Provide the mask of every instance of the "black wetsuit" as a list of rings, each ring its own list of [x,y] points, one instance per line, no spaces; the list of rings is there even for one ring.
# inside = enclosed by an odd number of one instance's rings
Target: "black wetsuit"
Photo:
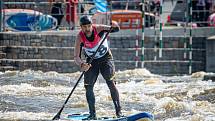
[[[96,59],[93,60],[91,64],[92,66],[84,75],[84,81],[86,92],[86,96],[90,112],[90,115],[94,116],[96,115],[95,106],[95,98],[93,90],[93,88],[99,74],[100,73],[106,81],[106,85],[107,84],[111,94],[112,99],[114,103],[116,111],[116,115],[120,115],[121,111],[121,109],[119,101],[119,94],[117,89],[115,85],[114,77],[115,71],[115,67],[113,63],[112,61],[111,63],[112,57],[112,53],[111,55],[110,49],[103,57]],[[93,41],[94,39],[93,33],[92,36],[86,38],[90,41]],[[99,33],[100,38],[106,32],[104,31],[103,31]],[[117,29],[115,29],[111,32],[120,31]],[[89,61],[89,59],[91,58],[87,57],[87,61]]]

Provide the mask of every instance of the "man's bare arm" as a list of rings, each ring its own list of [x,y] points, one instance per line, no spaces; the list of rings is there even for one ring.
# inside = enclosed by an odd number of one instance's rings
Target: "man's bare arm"
[[[80,38],[81,40],[80,35],[77,35],[76,42],[75,40],[75,45],[74,58],[76,64],[80,66],[81,66],[81,65],[83,62],[81,58],[79,57],[80,51],[80,43],[81,45]]]
[[[96,27],[99,34],[101,31],[106,31],[106,32],[110,30],[111,27],[113,28],[111,32],[117,32],[121,29],[120,28],[117,22],[116,21],[112,21],[112,25],[110,26],[109,25],[97,24]]]

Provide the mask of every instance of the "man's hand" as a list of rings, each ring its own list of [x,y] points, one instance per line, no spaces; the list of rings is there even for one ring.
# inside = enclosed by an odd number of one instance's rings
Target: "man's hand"
[[[81,66],[81,71],[88,71],[91,66],[91,64],[86,63],[82,63]]]
[[[119,27],[118,23],[116,21],[112,21],[111,23],[111,27],[115,28],[113,27]]]

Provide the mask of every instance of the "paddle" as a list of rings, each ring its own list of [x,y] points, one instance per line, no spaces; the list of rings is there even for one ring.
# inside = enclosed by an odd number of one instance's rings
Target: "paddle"
[[[63,105],[59,111],[54,117],[52,120],[59,120],[60,118],[60,116],[66,104],[74,91],[80,81],[83,76],[85,72],[86,71],[83,71],[78,80],[71,91],[69,95],[65,101]],[[97,49],[93,54],[88,63],[89,64],[92,62],[96,54],[101,47],[103,43],[111,31],[112,30],[112,26],[105,36]]]

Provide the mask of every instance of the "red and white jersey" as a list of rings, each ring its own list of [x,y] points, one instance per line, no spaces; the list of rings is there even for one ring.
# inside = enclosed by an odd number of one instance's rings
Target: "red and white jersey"
[[[87,55],[87,56],[91,57],[95,52],[101,43],[103,39],[106,36],[104,35],[101,37],[100,38],[98,31],[97,33],[96,27],[93,26],[94,36],[93,34],[94,38],[94,41],[90,42],[92,41],[87,40],[87,39],[84,33],[82,32],[84,31],[80,31],[81,42],[84,43],[84,48],[83,46],[84,51]],[[108,52],[109,48],[108,43],[106,38],[105,40],[96,54],[94,58],[95,59],[101,58],[102,57]]]
[[[209,23],[209,26],[214,26],[215,28],[215,13],[214,13],[210,15],[208,19]]]

